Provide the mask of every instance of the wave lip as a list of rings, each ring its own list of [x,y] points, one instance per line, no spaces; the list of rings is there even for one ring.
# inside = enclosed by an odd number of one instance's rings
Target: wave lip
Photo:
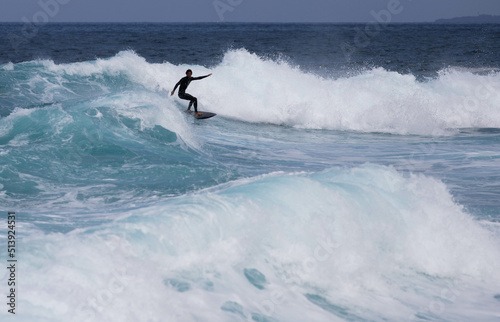
[[[483,75],[453,68],[442,70],[437,78],[419,82],[414,75],[404,75],[379,68],[363,71],[352,77],[324,78],[301,70],[285,62],[265,59],[244,50],[235,50],[227,52],[220,65],[214,67],[214,80],[210,85],[202,87],[203,96],[210,108],[219,114],[245,121],[268,123],[311,129],[351,130],[365,132],[382,132],[386,133],[435,135],[444,134],[450,129],[500,127],[500,113],[498,109],[500,102],[500,73],[493,72]]]

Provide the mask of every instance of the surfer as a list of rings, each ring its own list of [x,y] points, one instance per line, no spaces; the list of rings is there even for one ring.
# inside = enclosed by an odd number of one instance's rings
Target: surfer
[[[185,92],[187,88],[192,80],[199,80],[208,77],[212,75],[211,73],[207,75],[198,77],[192,77],[192,72],[190,68],[186,72],[186,76],[179,80],[179,81],[175,86],[172,92],[171,93],[171,97],[175,92],[178,86],[180,86],[178,94],[178,97],[185,100],[190,100],[187,111],[190,111],[192,105],[194,105],[194,110],[197,116],[199,114],[197,110],[197,98]]]

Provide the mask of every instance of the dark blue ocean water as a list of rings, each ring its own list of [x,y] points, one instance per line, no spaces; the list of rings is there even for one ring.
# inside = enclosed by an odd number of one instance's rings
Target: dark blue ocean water
[[[500,25],[453,25],[409,24],[377,25],[380,31],[362,24],[236,24],[225,23],[209,24],[101,24],[51,24],[39,26],[19,24],[1,24],[1,31],[3,36],[0,40],[0,63],[15,63],[47,58],[57,63],[71,63],[112,57],[121,51],[132,50],[151,63],[186,64],[212,66],[219,64],[228,50],[243,48],[264,57],[279,59],[283,58],[306,70],[322,70],[326,73],[351,72],[360,68],[382,67],[387,70],[418,75],[436,75],[437,71],[453,66],[472,68],[498,67],[500,59]]]
[[[500,318],[500,174],[500,25],[219,24],[52,24],[44,25],[0,24],[0,212],[16,211],[19,248],[19,321],[403,321],[491,321]],[[188,92],[198,97],[200,109],[219,114],[210,120],[197,120],[183,112],[188,103],[168,94],[189,67],[198,76],[214,73],[211,77],[191,83]],[[0,228],[0,238],[6,242],[7,224]],[[0,293],[7,296],[7,283],[1,283]],[[0,312],[2,319],[8,319],[6,306]],[[7,270],[0,270],[0,278],[7,280]],[[0,257],[6,263],[6,251]]]

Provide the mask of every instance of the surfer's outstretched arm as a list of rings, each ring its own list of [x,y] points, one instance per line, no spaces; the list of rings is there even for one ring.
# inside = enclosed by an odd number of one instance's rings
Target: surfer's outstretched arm
[[[212,73],[209,74],[204,76],[197,77],[193,77],[192,80],[198,80],[208,77],[212,75]]]

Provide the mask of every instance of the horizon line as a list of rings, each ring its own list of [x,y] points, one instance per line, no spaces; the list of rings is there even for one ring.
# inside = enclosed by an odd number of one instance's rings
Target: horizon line
[[[356,21],[348,22],[337,22],[315,21],[302,21],[298,22],[288,21],[274,21],[270,22],[264,21],[198,21],[194,22],[184,21],[51,21],[43,24],[43,25],[52,24],[72,24],[70,23],[79,24],[128,24],[126,23],[151,24],[381,24],[380,22],[374,21],[354,22]],[[437,20],[433,21],[425,21],[403,22],[393,22],[383,23],[384,25],[399,24],[435,24]],[[20,21],[0,21],[0,23],[22,24],[26,24],[26,22]]]

